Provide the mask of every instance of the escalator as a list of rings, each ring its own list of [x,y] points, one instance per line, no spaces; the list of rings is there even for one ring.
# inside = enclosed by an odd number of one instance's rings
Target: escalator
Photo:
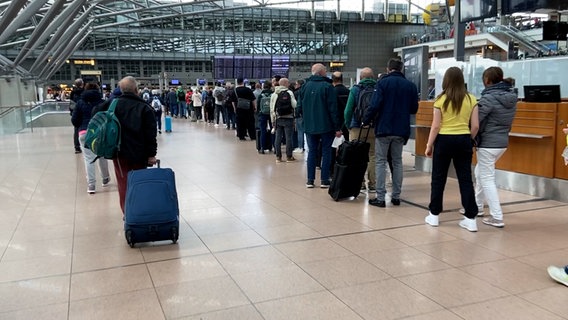
[[[488,32],[503,41],[509,44],[509,59],[527,58],[534,57],[540,57],[549,55],[550,49],[546,46],[534,40],[528,35],[514,27],[502,25],[496,25],[488,28]],[[520,51],[525,52],[522,56],[517,53]]]

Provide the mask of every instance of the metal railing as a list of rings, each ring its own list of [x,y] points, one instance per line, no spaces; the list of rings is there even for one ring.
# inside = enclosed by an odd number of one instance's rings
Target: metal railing
[[[38,119],[46,115],[53,114],[69,114],[70,101],[47,101],[42,103],[25,106],[10,106],[0,107],[0,134],[11,134],[19,132],[26,128],[30,128],[33,132],[34,122]]]
[[[31,108],[25,113],[26,117],[26,123],[32,122],[39,117],[47,113],[69,113],[70,101],[47,101],[36,105]]]

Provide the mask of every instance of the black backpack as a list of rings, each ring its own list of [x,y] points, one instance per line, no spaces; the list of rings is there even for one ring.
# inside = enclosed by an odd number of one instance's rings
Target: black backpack
[[[372,98],[374,93],[374,86],[370,85],[355,85],[359,88],[359,92],[357,96],[356,105],[354,112],[354,117],[358,124],[362,124],[365,114],[371,103]],[[371,125],[375,125],[372,122]]]
[[[289,90],[284,90],[277,94],[278,95],[277,99],[275,103],[275,113],[279,116],[284,116],[293,114],[293,109],[291,101],[291,97],[288,91]]]

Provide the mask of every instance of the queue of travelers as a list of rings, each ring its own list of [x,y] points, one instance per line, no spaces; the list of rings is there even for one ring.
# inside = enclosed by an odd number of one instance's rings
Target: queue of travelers
[[[76,104],[72,111],[72,121],[76,135],[76,153],[83,153],[89,195],[96,192],[96,162],[98,161],[102,186],[108,186],[111,180],[106,159],[97,158],[84,144],[87,125],[92,115],[98,111],[107,110],[113,99],[118,99],[116,114],[121,126],[121,148],[113,162],[118,189],[120,206],[123,214],[128,172],[155,164],[158,145],[156,135],[161,132],[162,113],[196,122],[202,120],[219,128],[221,120],[227,130],[234,129],[239,140],[271,139],[270,134],[276,132],[274,151],[277,163],[283,162],[281,144],[286,141],[286,162],[295,162],[293,152],[307,152],[307,188],[315,188],[316,167],[320,168],[320,188],[329,188],[333,139],[349,134],[351,138],[359,137],[361,130],[368,129],[371,140],[367,177],[369,193],[376,192],[376,197],[369,200],[369,205],[381,208],[386,207],[386,191],[385,180],[387,157],[391,153],[393,182],[390,201],[393,206],[400,206],[403,178],[402,161],[402,150],[410,136],[410,116],[418,110],[418,96],[416,86],[404,77],[402,61],[392,58],[387,64],[387,74],[377,80],[371,67],[360,70],[360,82],[347,91],[343,90],[341,73],[334,73],[331,81],[324,65],[317,63],[312,66],[312,77],[291,84],[287,78],[275,77],[254,91],[244,85],[243,79],[237,79],[236,86],[217,83],[215,87],[190,89],[176,88],[163,92],[146,88],[139,90],[136,79],[129,76],[123,79],[105,102],[98,85],[77,79],[71,97]],[[433,227],[440,226],[439,215],[443,210],[443,196],[450,163],[453,162],[458,180],[464,217],[457,225],[471,232],[478,231],[476,217],[484,215],[484,201],[488,204],[490,216],[481,220],[484,224],[498,228],[504,228],[503,216],[495,183],[495,163],[507,150],[509,133],[516,110],[517,94],[514,88],[514,79],[504,77],[502,68],[496,67],[487,68],[482,76],[485,87],[479,100],[466,90],[462,69],[452,66],[445,73],[440,94],[435,98],[433,119],[424,155],[432,158],[431,191],[429,210],[424,222]],[[551,278],[560,283],[568,286],[568,266],[550,266],[547,270]],[[471,172],[473,152],[477,152],[477,163],[474,171],[475,187]],[[275,130],[261,130],[258,138],[254,128]],[[292,135],[295,128],[299,136]],[[568,136],[568,126],[564,131]]]

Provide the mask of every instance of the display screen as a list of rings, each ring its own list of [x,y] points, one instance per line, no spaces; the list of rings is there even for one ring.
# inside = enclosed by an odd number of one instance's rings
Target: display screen
[[[560,85],[527,85],[523,87],[524,91],[524,101],[529,102],[538,102],[542,103],[547,102],[560,102],[561,100]]]
[[[497,16],[497,0],[460,0],[460,21],[462,23],[471,21],[480,20],[486,18],[493,17]]]
[[[179,85],[180,83],[178,79],[172,79],[171,81],[171,85]]]
[[[511,14],[519,12],[532,12],[539,9],[564,10],[568,10],[568,1],[564,0],[502,0],[502,14]]]
[[[288,77],[290,61],[289,56],[220,56],[214,57],[214,77],[217,79],[232,79],[239,78],[262,79],[268,79],[275,75],[280,75],[284,77]]]

